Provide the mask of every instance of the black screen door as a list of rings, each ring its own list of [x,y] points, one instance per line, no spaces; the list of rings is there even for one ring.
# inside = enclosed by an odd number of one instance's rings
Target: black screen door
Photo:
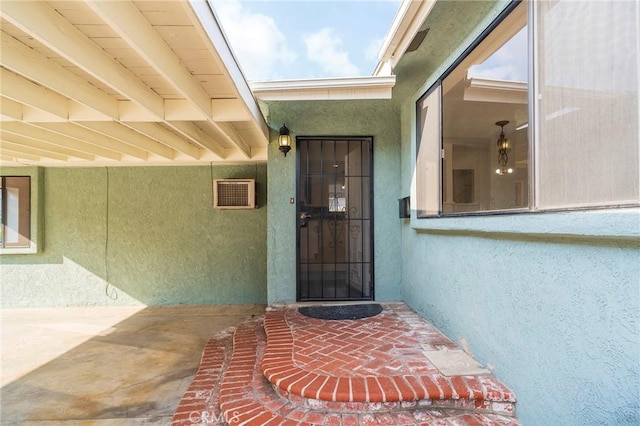
[[[297,296],[298,301],[324,300],[373,300],[373,247],[372,232],[373,228],[372,211],[372,137],[332,138],[297,137],[298,149],[297,230],[298,263]]]

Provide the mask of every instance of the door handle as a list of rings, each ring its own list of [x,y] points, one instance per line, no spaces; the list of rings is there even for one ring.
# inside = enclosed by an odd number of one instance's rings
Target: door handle
[[[299,220],[300,218],[299,225],[302,229],[303,228],[307,227],[308,223],[308,219],[311,218],[311,215],[310,215],[305,212],[301,212],[299,215]]]

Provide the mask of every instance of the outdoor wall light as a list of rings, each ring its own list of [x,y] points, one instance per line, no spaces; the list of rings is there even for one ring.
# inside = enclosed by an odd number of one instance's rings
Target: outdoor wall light
[[[503,120],[495,123],[496,125],[501,127],[501,132],[497,141],[498,151],[498,163],[500,167],[496,169],[496,174],[500,175],[509,174],[513,173],[513,169],[507,166],[508,162],[508,151],[510,147],[510,142],[505,136],[504,132],[504,128],[510,121]]]
[[[279,144],[279,150],[283,153],[285,157],[291,148],[291,138],[289,130],[284,123],[283,125],[279,130],[279,136],[278,140]]]

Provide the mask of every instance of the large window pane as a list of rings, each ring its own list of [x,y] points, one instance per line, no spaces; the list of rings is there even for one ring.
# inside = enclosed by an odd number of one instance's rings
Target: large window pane
[[[416,209],[418,217],[426,217],[439,214],[440,208],[441,139],[440,134],[440,85],[417,101],[417,137],[416,182]]]
[[[528,207],[529,150],[528,135],[528,43],[526,3],[522,3],[512,12],[442,81],[442,126],[444,158],[442,176],[442,210],[444,214],[519,209]]]
[[[537,1],[536,39],[538,43],[537,80],[537,139],[537,180],[536,203],[539,208],[573,207],[638,202],[639,192],[638,74],[639,31],[638,24],[638,1],[573,1]]]

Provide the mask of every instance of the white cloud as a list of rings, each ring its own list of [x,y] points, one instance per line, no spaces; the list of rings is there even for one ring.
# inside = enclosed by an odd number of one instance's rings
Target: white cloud
[[[472,66],[469,70],[468,75],[470,77],[483,78],[510,81],[514,81],[527,82],[527,32],[525,27],[515,35],[481,64]]]
[[[310,61],[319,65],[325,75],[334,77],[349,76],[355,76],[359,75],[359,68],[350,61],[348,52],[342,48],[343,42],[333,28],[324,28],[315,33],[306,35],[304,41],[307,51],[307,57]]]
[[[379,59],[378,56],[384,40],[383,37],[371,41],[367,47],[365,51],[365,58],[370,61],[375,61],[376,63]]]
[[[472,66],[468,72],[468,77],[473,78],[481,78],[506,81],[516,81],[527,82],[526,74],[523,74],[516,66],[510,65],[495,65],[495,66],[488,68],[480,66]]]
[[[248,80],[265,80],[282,78],[277,73],[276,69],[283,63],[293,63],[297,55],[287,47],[286,37],[279,29],[275,22],[271,17],[248,10],[239,1],[218,1],[213,5],[233,51],[245,75]]]

